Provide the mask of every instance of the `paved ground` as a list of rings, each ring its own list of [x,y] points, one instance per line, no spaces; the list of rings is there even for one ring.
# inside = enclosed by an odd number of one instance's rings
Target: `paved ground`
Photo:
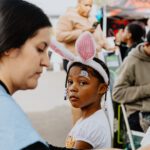
[[[64,92],[65,72],[63,71],[55,72],[49,71],[45,71],[39,81],[38,87],[34,90],[21,91],[17,92],[14,96],[17,102],[28,115],[31,120],[33,124],[33,125],[48,142],[54,144],[58,146],[64,146],[64,142],[67,134],[71,128],[71,112],[70,107],[68,102],[63,100]]]

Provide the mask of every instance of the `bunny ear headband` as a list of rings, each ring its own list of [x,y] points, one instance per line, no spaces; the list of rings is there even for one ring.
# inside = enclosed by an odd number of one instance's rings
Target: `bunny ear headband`
[[[66,59],[70,61],[69,62],[67,66],[67,71],[71,65],[76,62],[79,62],[83,64],[91,67],[97,71],[99,72],[99,73],[103,78],[106,84],[108,84],[109,81],[108,76],[106,72],[102,66],[97,62],[93,60],[94,57],[96,53],[96,49],[95,42],[93,38],[91,33],[89,32],[85,32],[80,35],[75,44],[75,47],[78,52],[79,56],[76,56],[64,47],[63,45],[56,41],[56,39],[52,38],[51,40],[50,47],[57,53]]]

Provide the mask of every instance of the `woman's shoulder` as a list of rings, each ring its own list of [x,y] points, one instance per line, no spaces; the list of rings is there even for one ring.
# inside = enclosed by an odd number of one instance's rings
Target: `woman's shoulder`
[[[0,140],[0,144],[1,146],[9,149],[13,146],[14,148],[19,149],[37,141],[39,141],[43,142],[45,140],[41,139],[41,138],[32,126],[28,118],[25,113],[24,113],[20,107],[11,96],[2,94],[4,95],[0,95],[0,119],[1,117],[0,125],[1,135]],[[7,147],[4,146],[8,143]],[[2,140],[4,139],[7,139],[6,141]],[[1,139],[2,137],[3,139]]]

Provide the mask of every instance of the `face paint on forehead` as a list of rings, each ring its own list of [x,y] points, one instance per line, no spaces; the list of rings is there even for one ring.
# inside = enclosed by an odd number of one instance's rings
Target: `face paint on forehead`
[[[89,74],[86,70],[81,70],[80,74],[78,75],[89,79],[90,79]]]

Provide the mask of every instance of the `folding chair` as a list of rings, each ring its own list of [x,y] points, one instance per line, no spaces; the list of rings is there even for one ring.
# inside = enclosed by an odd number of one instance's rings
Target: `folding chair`
[[[127,133],[129,140],[129,144],[131,148],[131,150],[135,150],[141,146],[141,142],[145,134],[145,133],[137,131],[131,130],[130,127],[128,120],[127,115],[124,104],[121,104],[121,106],[122,110],[125,123],[127,131]]]

